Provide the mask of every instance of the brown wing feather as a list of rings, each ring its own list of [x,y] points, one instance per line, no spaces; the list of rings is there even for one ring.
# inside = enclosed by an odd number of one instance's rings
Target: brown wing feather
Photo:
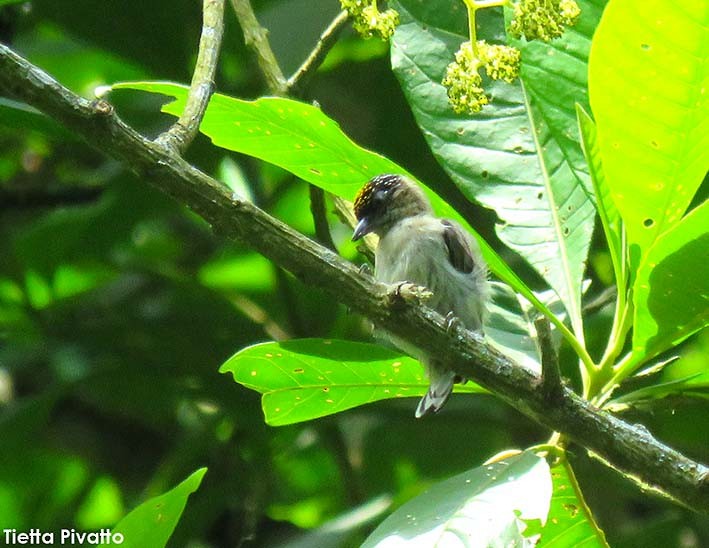
[[[471,273],[476,265],[468,242],[460,227],[451,221],[445,219],[442,220],[444,241],[448,250],[449,259],[453,267],[457,270],[464,273]]]

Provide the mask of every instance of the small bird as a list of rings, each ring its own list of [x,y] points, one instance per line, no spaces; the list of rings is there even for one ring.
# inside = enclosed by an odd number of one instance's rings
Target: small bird
[[[481,333],[488,299],[487,268],[476,241],[455,221],[435,217],[429,201],[421,189],[406,176],[395,174],[384,174],[372,178],[359,192],[354,203],[354,211],[358,222],[352,237],[354,242],[370,232],[380,236],[375,255],[375,279],[388,284],[407,282],[426,288],[432,295],[425,303],[446,317],[450,324],[459,321],[466,329]],[[425,365],[431,386],[418,405],[415,415],[418,419],[430,411],[438,412],[449,397],[455,383],[465,381],[434,357],[391,335],[378,333],[378,337],[388,340],[401,350],[418,359]]]

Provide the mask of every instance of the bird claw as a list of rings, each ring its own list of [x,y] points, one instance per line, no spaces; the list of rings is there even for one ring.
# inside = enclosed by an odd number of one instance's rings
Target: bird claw
[[[407,303],[412,303],[417,304],[426,301],[432,297],[433,293],[426,288],[409,282],[402,282],[397,284],[396,284],[390,292],[390,296],[396,301]]]
[[[461,320],[451,311],[445,316],[444,321],[447,335],[452,335],[456,330],[463,327]]]
[[[368,263],[364,263],[359,266],[359,273],[362,275],[367,275],[371,276],[373,273],[373,271],[371,267]]]

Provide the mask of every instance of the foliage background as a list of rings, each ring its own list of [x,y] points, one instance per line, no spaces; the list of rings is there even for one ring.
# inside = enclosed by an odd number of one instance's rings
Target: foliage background
[[[162,493],[204,465],[210,469],[193,495],[170,543],[174,546],[277,546],[287,542],[313,544],[306,532],[355,508],[342,535],[327,542],[356,545],[387,511],[435,482],[479,464],[500,450],[543,442],[549,434],[491,396],[454,397],[441,415],[413,421],[413,400],[382,402],[302,425],[275,428],[265,427],[258,397],[216,370],[235,349],[279,336],[314,336],[369,340],[368,329],[359,319],[242,246],[222,241],[203,222],[41,117],[19,113],[0,98],[0,437],[0,526],[20,529],[108,528],[147,497]],[[156,0],[152,2],[39,0],[26,3],[0,1],[0,38],[75,91],[91,98],[96,85],[135,79],[189,81],[202,19],[198,2]],[[445,197],[476,220],[475,227],[531,285],[539,284],[532,272],[496,241],[493,212],[468,204],[438,166],[425,143],[391,71],[387,47],[375,41],[362,42],[347,32],[307,92],[359,144],[384,154],[440,190]],[[703,517],[644,493],[579,450],[573,451],[574,468],[591,507],[612,546],[700,546],[709,544],[709,525]],[[306,185],[277,168],[215,148],[202,137],[189,149],[188,160],[249,193],[257,204],[306,234],[313,234]],[[285,72],[293,72],[340,7],[334,0],[274,0],[254,3]],[[633,412],[655,435],[697,460],[709,461],[705,428],[708,408],[704,400],[667,401]],[[217,87],[220,92],[248,99],[265,93],[263,83],[229,9]],[[159,115],[155,97],[116,92],[111,98],[124,118],[148,135],[157,135],[172,119]],[[590,255],[591,299],[612,281],[612,270],[598,234]],[[344,255],[359,261],[346,228],[333,219],[334,238]],[[701,359],[709,350],[706,332],[681,348],[688,359]],[[588,321],[587,333],[605,330],[612,310],[603,310]]]

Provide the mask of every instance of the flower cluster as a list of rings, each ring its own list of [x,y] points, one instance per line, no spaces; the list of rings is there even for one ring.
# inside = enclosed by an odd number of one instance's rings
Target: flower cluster
[[[375,0],[340,0],[342,8],[347,11],[352,18],[353,22],[353,27],[363,38],[369,38],[373,36],[377,36],[383,40],[388,40],[393,34],[399,22],[399,13],[391,8],[384,11],[380,11]]]
[[[574,25],[580,14],[580,9],[575,0],[520,0],[514,7],[514,15],[509,27],[509,32],[516,37],[524,37],[528,40],[538,39],[548,42],[562,35],[566,27]]]
[[[485,67],[487,74],[491,79],[498,80],[503,80],[509,83],[513,81],[519,76],[519,72],[521,57],[521,53],[516,47],[504,45],[490,44],[484,41],[477,41],[478,57]]]
[[[473,114],[479,112],[483,106],[489,103],[489,99],[482,86],[482,78],[478,70],[483,67],[491,79],[502,79],[508,82],[512,81],[519,75],[520,51],[510,46],[488,44],[484,41],[477,41],[475,48],[469,41],[462,44],[455,56],[455,62],[448,65],[442,84],[447,88],[447,93],[454,112]]]

